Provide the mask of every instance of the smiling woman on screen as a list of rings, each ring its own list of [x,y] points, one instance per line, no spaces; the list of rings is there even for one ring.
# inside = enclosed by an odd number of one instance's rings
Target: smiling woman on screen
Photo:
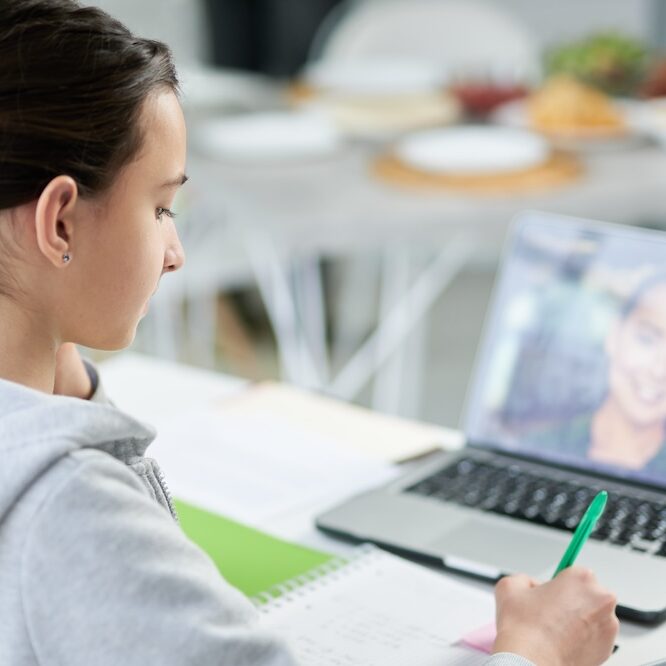
[[[152,428],[119,411],[105,398],[94,367],[81,359],[73,344],[118,351],[129,344],[161,277],[182,267],[184,257],[170,208],[178,186],[185,181],[186,132],[178,97],[177,77],[166,45],[137,37],[102,11],[67,0],[0,0],[0,591],[0,663],[24,666],[49,663],[86,666],[177,665],[289,666],[297,662],[281,639],[262,630],[252,604],[220,577],[210,560],[183,535],[176,521],[167,488],[155,462],[143,456],[154,435]],[[617,628],[614,597],[599,586],[591,573],[574,567],[543,586],[521,576],[505,579],[498,587],[498,639],[489,664],[599,664],[609,655]]]
[[[605,347],[609,368],[607,393],[601,405],[592,418],[590,426],[590,445],[588,456],[594,460],[631,469],[640,469],[651,472],[666,472],[666,339],[666,273],[656,273],[645,280],[626,301],[619,318],[606,338]]]
[[[592,408],[563,421],[554,427],[548,427],[531,435],[531,445],[535,448],[578,458],[584,456],[602,465],[609,465],[662,478],[666,473],[666,272],[656,271],[640,282],[619,309],[617,315],[603,341],[606,364],[604,391]]]

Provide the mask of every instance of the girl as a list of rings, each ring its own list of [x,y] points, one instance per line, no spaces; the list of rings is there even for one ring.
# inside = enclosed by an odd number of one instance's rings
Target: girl
[[[209,559],[185,538],[175,520],[167,489],[155,461],[143,456],[154,435],[152,429],[116,409],[105,398],[93,367],[83,363],[72,343],[113,351],[128,346],[161,276],[182,266],[184,258],[169,206],[185,178],[186,131],[177,95],[177,79],[168,49],[161,43],[138,38],[102,11],[79,6],[74,0],[0,0],[0,591],[0,663],[21,666],[38,664],[177,665],[291,666],[296,663],[286,644],[260,627],[251,604],[220,577]],[[574,567],[543,586],[523,576],[504,579],[497,587],[498,637],[490,664],[594,665],[608,658],[617,628],[614,597],[599,586],[590,572]]]

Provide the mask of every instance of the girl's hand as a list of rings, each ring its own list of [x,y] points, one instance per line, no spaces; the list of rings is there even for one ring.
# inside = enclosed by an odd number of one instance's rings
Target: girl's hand
[[[91,397],[92,391],[92,385],[87,371],[83,361],[74,343],[63,343],[56,354],[56,365],[54,389],[54,394],[87,399]]]
[[[544,584],[540,584],[524,575],[506,577],[499,581],[495,590],[497,609],[497,636],[493,652],[513,652],[530,660],[539,666],[561,666],[575,664],[579,666],[598,666],[610,656],[619,625],[615,612],[616,597],[601,587],[590,570],[579,567],[569,567],[554,579]]]

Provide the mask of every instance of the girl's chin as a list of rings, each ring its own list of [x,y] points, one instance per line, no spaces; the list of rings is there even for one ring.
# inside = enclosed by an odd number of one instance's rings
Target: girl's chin
[[[109,335],[102,340],[98,339],[87,342],[80,342],[85,346],[104,351],[120,351],[125,349],[132,344],[136,336],[137,328],[149,309],[149,305],[147,302],[143,308],[137,319],[132,322],[126,322],[127,326],[121,330],[116,329],[113,334]]]

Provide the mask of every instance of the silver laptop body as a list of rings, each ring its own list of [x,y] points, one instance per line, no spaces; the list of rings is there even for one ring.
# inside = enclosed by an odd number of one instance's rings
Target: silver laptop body
[[[467,400],[465,426],[467,445],[457,452],[437,454],[394,482],[354,497],[318,516],[317,526],[325,532],[353,540],[371,541],[396,552],[484,579],[496,580],[503,575],[522,571],[544,581],[550,578],[591,495],[599,489],[608,490],[613,500],[605,512],[614,519],[586,544],[576,563],[593,569],[600,581],[618,595],[620,616],[654,624],[666,618],[666,424],[663,449],[655,435],[666,421],[666,332],[659,325],[666,317],[666,233],[601,223],[530,211],[520,216],[513,225],[496,284]],[[624,428],[639,435],[625,445]],[[550,489],[545,504],[538,504],[545,488]]]

